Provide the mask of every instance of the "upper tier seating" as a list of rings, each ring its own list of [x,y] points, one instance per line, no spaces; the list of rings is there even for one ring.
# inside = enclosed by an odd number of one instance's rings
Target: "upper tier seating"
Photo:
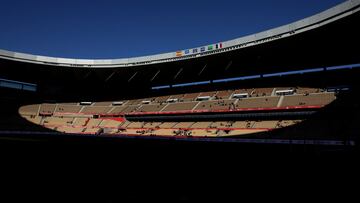
[[[205,101],[200,103],[195,109],[196,110],[229,110],[233,108],[235,106],[233,105],[236,100],[234,99],[232,100],[223,100]]]
[[[315,93],[319,93],[322,91],[318,88],[309,88],[299,87],[295,89],[297,94],[310,94]]]
[[[311,94],[306,96],[304,95],[285,96],[281,106],[283,107],[292,106],[305,106],[303,105],[310,106],[312,105],[317,106],[321,106],[326,105],[330,103],[336,99],[334,93],[323,93],[319,94]]]
[[[188,93],[190,94],[185,94],[183,98],[181,99],[185,102],[188,101],[192,101],[196,100],[196,98],[201,94],[199,93]]]
[[[239,99],[239,100],[235,106],[237,108],[270,108],[277,107],[280,97],[263,97],[261,98],[255,98]]]
[[[56,106],[56,104],[41,104],[40,111],[39,113],[42,114],[53,114],[55,110]]]
[[[46,119],[45,117],[44,124],[49,125],[72,125],[72,120],[73,122],[74,118],[69,118],[53,117],[47,117]]]
[[[64,105],[60,104],[62,105],[58,105],[56,108],[55,112],[60,113],[79,113],[82,107],[83,106],[69,105]]]
[[[225,99],[225,100],[230,98],[230,97],[233,93],[235,91],[231,90],[223,90],[225,91],[220,91],[216,94],[215,98],[220,99]]]
[[[111,106],[112,104],[112,102],[97,102],[92,105],[94,106]]]
[[[113,107],[108,107],[92,106],[87,106],[82,109],[81,113],[90,114],[105,114],[109,112]]]
[[[257,88],[252,92],[252,96],[260,97],[263,96],[271,96],[274,88]]]
[[[38,105],[29,105],[23,106],[19,109],[19,113],[22,115],[37,115],[39,110],[40,105],[36,104]]]
[[[176,103],[170,104],[166,107],[165,108],[163,111],[163,112],[170,111],[180,111],[189,110],[189,111],[193,109],[198,103],[199,102],[187,102],[183,103]]]
[[[139,112],[158,112],[165,107],[166,104],[146,104],[148,105],[143,105],[136,111]]]

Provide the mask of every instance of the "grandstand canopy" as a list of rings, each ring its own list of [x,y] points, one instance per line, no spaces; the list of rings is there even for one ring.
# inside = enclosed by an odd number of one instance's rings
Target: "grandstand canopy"
[[[108,88],[131,87],[140,86],[146,88],[164,85],[171,85],[192,82],[211,81],[221,79],[270,73],[359,63],[359,53],[352,51],[359,47],[359,41],[360,31],[357,29],[360,15],[360,0],[351,0],[318,14],[302,20],[270,30],[244,37],[224,42],[220,42],[202,47],[191,48],[184,50],[150,56],[123,59],[105,60],[88,60],[55,58],[18,53],[0,50],[0,76],[5,79],[37,84],[40,89],[68,86],[72,88],[94,87],[100,90],[104,87]]]

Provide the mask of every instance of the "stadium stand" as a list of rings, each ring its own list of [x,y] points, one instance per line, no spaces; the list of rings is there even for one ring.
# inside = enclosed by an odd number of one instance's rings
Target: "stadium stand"
[[[236,100],[217,100],[215,101],[210,101],[202,102],[198,105],[196,106],[195,110],[230,110],[235,108],[235,106],[234,104]]]
[[[273,108],[277,107],[280,97],[262,97],[260,98],[253,98],[243,99],[239,99],[235,106],[237,108]]]
[[[193,109],[199,102],[185,102],[183,103],[178,103],[170,104],[163,109],[162,112],[173,111],[184,111],[188,110],[189,111]]]
[[[336,99],[334,93],[322,93],[320,94],[308,94],[302,95],[288,96],[284,97],[282,104],[283,107],[288,106],[302,106],[306,105],[310,106],[313,105],[317,105],[322,106],[328,104]]]
[[[56,113],[79,113],[82,108],[82,106],[78,106],[70,104],[71,105],[60,104],[58,105],[57,106],[55,110]]]
[[[40,107],[40,113],[43,114],[53,114],[55,110],[56,106],[56,104],[42,104]]]

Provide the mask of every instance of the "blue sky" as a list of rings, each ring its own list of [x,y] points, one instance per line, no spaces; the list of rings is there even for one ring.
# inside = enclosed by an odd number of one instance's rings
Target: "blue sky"
[[[0,10],[1,25],[0,30],[0,49],[48,56],[74,58],[95,59],[121,58],[169,52],[228,40],[286,24],[317,13],[345,1],[341,0],[225,0],[218,1],[190,0],[105,0],[1,0]]]

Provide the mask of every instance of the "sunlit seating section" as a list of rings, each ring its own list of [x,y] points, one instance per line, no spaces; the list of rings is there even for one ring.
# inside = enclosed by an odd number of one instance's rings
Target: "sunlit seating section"
[[[281,128],[286,127],[297,124],[303,122],[300,120],[281,120],[280,122],[279,120],[276,126],[276,128]]]
[[[159,128],[159,126],[163,123],[159,122],[145,122],[143,127],[146,128]]]
[[[74,118],[69,118],[53,117],[46,117],[44,120],[44,124],[47,125],[72,125],[72,120],[73,122]]]
[[[211,128],[227,128],[232,127],[232,126],[234,122],[231,122],[226,121],[222,122],[212,122],[212,123],[210,127]]]
[[[63,104],[59,105],[56,108],[55,112],[60,113],[79,113],[82,107],[82,106]]]
[[[178,123],[174,122],[165,122],[161,124],[158,126],[161,128],[172,128]]]
[[[267,96],[271,96],[274,89],[275,88],[257,88],[252,92],[252,96],[259,97]]]
[[[147,104],[143,105],[138,109],[137,108],[137,112],[158,112],[166,106],[166,104]]]
[[[294,90],[297,88],[293,87],[278,87],[274,89],[277,91],[290,90]]]
[[[22,115],[37,115],[39,110],[40,105],[36,104],[37,105],[28,105],[20,107],[19,112]]]
[[[41,122],[42,118],[40,116],[36,116],[30,115],[32,116],[22,116],[27,120],[31,122],[31,123],[38,124],[38,125],[42,123]]]
[[[143,128],[144,126],[144,122],[131,122],[128,126],[127,124],[127,128]]]
[[[168,94],[167,96],[163,96],[157,97],[155,98],[155,102],[160,103],[166,102],[170,97]]]
[[[81,113],[90,114],[106,114],[113,108],[111,107],[100,107],[88,106],[84,108],[83,108],[81,112]]]
[[[271,129],[276,128],[278,121],[257,121],[257,123],[256,121],[252,127],[253,128],[260,128]]]
[[[283,107],[290,106],[312,106],[310,105],[319,106],[323,106],[328,104],[335,100],[336,98],[334,94],[335,93],[319,93],[319,94],[299,95],[289,96],[285,96],[281,106]]]
[[[118,106],[120,107],[116,107],[111,110],[110,110],[109,114],[119,114],[123,112],[128,106]]]
[[[99,133],[100,129],[101,128],[86,128],[84,132],[84,133],[91,134],[95,134]]]
[[[223,136],[229,136],[244,135],[257,133],[262,132],[269,131],[265,129],[245,129],[243,130],[233,130],[228,133],[225,135]]]
[[[84,130],[84,128],[80,127],[63,126],[61,126],[59,128],[58,126],[56,130],[60,132],[67,133],[73,133],[77,134],[78,133],[82,133]]]
[[[234,108],[235,106],[233,105],[236,100],[234,99],[232,100],[221,100],[205,101],[200,103],[195,109],[196,110],[229,110]]]
[[[127,106],[126,108],[122,110],[122,113],[129,113],[134,112],[140,107],[136,105],[130,105],[132,106]]]
[[[174,136],[175,134],[174,135],[174,130],[172,129],[159,129],[155,131],[156,135],[161,136]]]
[[[319,93],[322,91],[318,88],[311,88],[299,87],[295,89],[297,94],[310,94],[315,93]]]
[[[220,91],[216,94],[215,98],[220,99],[225,99],[225,100],[230,98],[234,91],[232,90],[223,90],[225,91]]]
[[[102,119],[90,119],[87,124],[86,126],[89,127],[98,127],[99,125],[102,121]]]
[[[280,97],[263,97],[261,98],[255,98],[239,99],[239,100],[235,106],[237,108],[272,108],[277,107]]]
[[[136,99],[134,100],[130,100],[125,104],[128,105],[137,105],[143,103],[141,102],[148,99]]]
[[[168,104],[170,105],[166,106],[164,110],[162,110],[162,112],[173,111],[182,111],[189,110],[189,111],[193,109],[198,103],[199,102],[185,102],[183,103],[178,103]]]
[[[238,121],[234,122],[231,126],[231,128],[242,128],[240,129],[248,128],[252,128],[255,122],[253,121]]]
[[[169,99],[179,99],[177,100],[182,101],[182,99],[184,96],[184,94],[178,94],[176,95],[171,95]]]
[[[55,110],[56,106],[56,104],[41,104],[40,111],[41,114],[53,114]]]
[[[119,127],[121,123],[121,122],[109,119],[104,119],[99,125],[100,127],[115,128]]]
[[[112,102],[110,101],[106,102],[96,102],[92,105],[95,106],[108,106],[106,107],[111,106],[112,106]]]
[[[87,121],[91,119],[89,118],[75,118],[73,122],[73,126],[85,126]]]
[[[246,94],[251,95],[254,90],[253,88],[248,88],[250,89],[240,89],[234,90],[234,94],[241,94],[248,93]]]
[[[216,95],[217,93],[217,91],[213,91],[209,92],[203,92],[199,94],[199,97],[212,97]]]
[[[189,128],[195,123],[193,122],[178,122],[177,124],[172,127],[174,128]]]
[[[188,93],[190,94],[185,94],[184,98],[183,96],[183,101],[186,101],[184,102],[188,101],[192,101],[196,100],[196,98],[201,94],[199,93]]]
[[[212,123],[213,122],[197,122],[190,127],[192,128],[210,128],[210,127]]]
[[[127,120],[124,122],[120,123],[119,127],[124,128],[126,128],[131,122]]]
[[[197,136],[202,137],[212,137],[216,136],[217,133],[216,130],[212,129],[208,130],[196,129],[195,130],[191,130],[189,134],[188,135],[188,136],[197,137]]]

